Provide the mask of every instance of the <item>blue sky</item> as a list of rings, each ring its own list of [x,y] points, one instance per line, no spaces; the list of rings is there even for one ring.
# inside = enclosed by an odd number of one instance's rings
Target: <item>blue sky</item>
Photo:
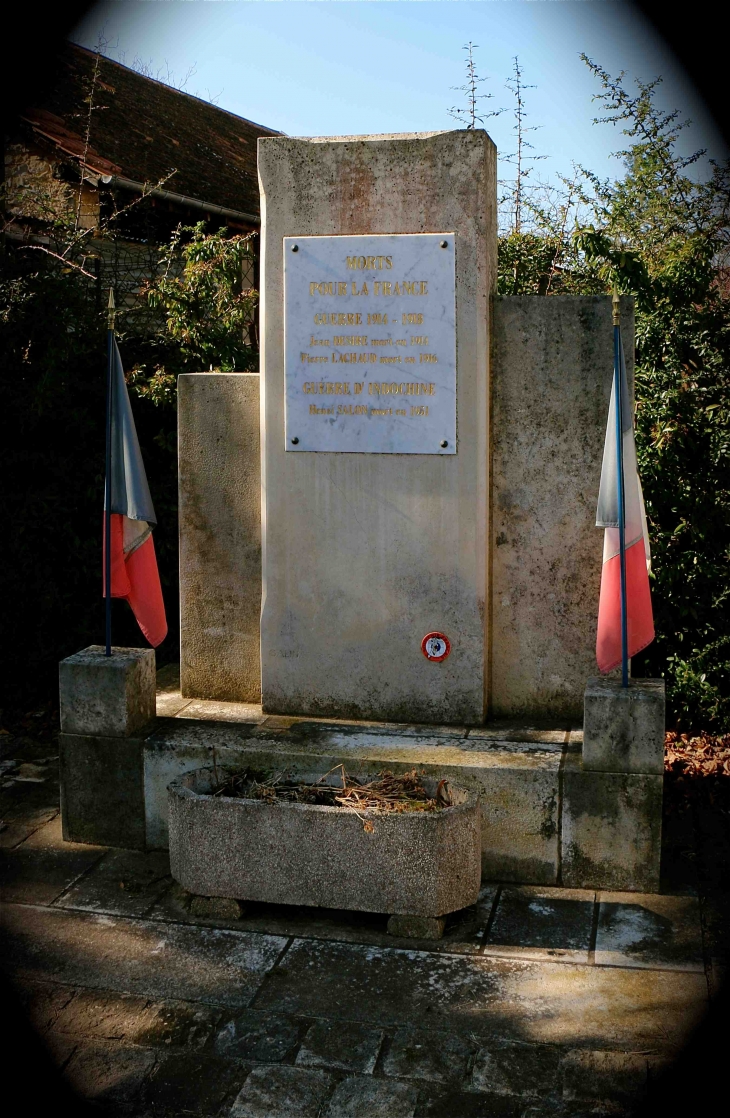
[[[601,108],[590,101],[599,86],[578,57],[582,50],[611,72],[626,70],[630,76],[665,77],[660,100],[665,107],[678,107],[694,121],[686,146],[710,148],[710,155],[723,156],[722,143],[708,115],[672,58],[627,0],[320,0],[103,0],[71,37],[92,48],[102,32],[108,42],[105,53],[131,66],[138,58],[164,81],[170,72],[178,82],[194,66],[186,90],[233,112],[293,135],[330,135],[433,130],[456,126],[446,111],[464,96],[450,88],[464,83],[464,43],[473,40],[479,73],[490,78],[481,88],[495,95],[485,109],[512,105],[504,83],[518,54],[526,82],[537,87],[526,92],[529,124],[540,128],[529,136],[536,154],[548,156],[536,168],[544,180],[578,162],[603,176],[620,174],[620,165],[608,155],[622,144],[619,131],[611,126],[591,124]],[[512,151],[510,113],[485,123],[502,154]]]

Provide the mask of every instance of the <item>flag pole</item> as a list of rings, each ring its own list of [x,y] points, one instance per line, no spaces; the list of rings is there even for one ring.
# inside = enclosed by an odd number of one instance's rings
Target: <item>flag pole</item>
[[[620,300],[617,287],[614,286],[612,303],[614,336],[614,383],[616,406],[616,427],[619,541],[620,565],[621,649],[622,687],[628,688],[628,639],[625,540],[625,497],[623,447],[623,413],[624,407],[623,392],[621,328],[620,321]]]
[[[111,501],[112,479],[112,411],[113,389],[113,354],[115,305],[113,289],[110,287],[108,305],[107,355],[106,445],[105,488],[104,547],[105,627],[105,655],[111,658],[111,612],[112,608],[111,589]]]

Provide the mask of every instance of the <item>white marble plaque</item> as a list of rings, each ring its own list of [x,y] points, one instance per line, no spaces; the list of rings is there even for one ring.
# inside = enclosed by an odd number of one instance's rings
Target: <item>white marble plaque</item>
[[[455,242],[452,233],[303,237],[284,237],[285,312],[286,450],[294,452],[328,451],[378,453],[455,454],[456,445]]]

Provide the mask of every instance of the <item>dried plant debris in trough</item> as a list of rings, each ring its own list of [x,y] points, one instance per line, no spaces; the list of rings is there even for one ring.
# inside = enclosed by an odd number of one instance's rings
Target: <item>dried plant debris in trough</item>
[[[447,781],[441,779],[432,798],[421,784],[416,770],[399,775],[383,770],[374,781],[363,782],[348,776],[343,765],[338,765],[313,783],[297,782],[287,777],[287,773],[271,774],[257,774],[248,770],[229,776],[214,788],[211,795],[218,796],[262,800],[269,803],[298,803],[341,808],[356,813],[382,814],[438,811],[453,805]],[[323,782],[333,774],[337,774],[338,784]],[[364,820],[366,830],[373,830],[370,820]]]

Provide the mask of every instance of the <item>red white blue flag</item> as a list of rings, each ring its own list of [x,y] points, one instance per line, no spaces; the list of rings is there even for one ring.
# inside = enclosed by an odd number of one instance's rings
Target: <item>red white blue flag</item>
[[[620,375],[622,379],[622,417],[621,430],[623,453],[625,566],[627,625],[627,654],[629,658],[639,653],[655,638],[649,581],[650,551],[643,495],[637,465],[632,414],[622,345],[620,345]],[[622,663],[621,602],[621,574],[620,551],[616,380],[614,376],[610,404],[600,484],[596,525],[604,528],[603,562],[599,606],[596,654],[599,670],[605,674]]]
[[[146,477],[116,339],[112,338],[111,371],[112,410],[111,433],[111,597],[127,600],[144,635],[153,647],[157,647],[167,635],[167,624],[152,534],[157,521]]]

